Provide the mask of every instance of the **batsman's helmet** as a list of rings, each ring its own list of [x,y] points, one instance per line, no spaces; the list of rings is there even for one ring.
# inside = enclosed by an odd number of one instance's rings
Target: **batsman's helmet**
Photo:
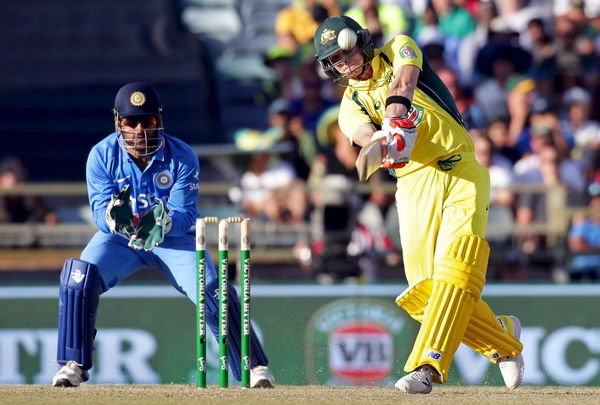
[[[348,59],[360,52],[364,58],[363,63],[359,68],[371,62],[374,56],[374,47],[370,33],[367,29],[363,29],[356,21],[349,17],[345,16],[334,16],[326,19],[318,28],[314,37],[314,44],[316,51],[316,59],[321,65],[326,74],[335,81],[337,81],[347,76],[338,72],[335,67],[343,63]],[[334,64],[330,61],[329,57],[342,49],[348,49],[352,47],[357,44],[357,51],[338,61]]]
[[[164,139],[160,133],[163,129],[162,124],[162,106],[157,93],[153,86],[144,82],[132,82],[121,87],[117,93],[113,110],[116,132],[122,135],[120,141],[123,147],[130,153],[138,157],[150,156],[161,148],[164,143]],[[136,117],[143,117],[146,116],[151,116],[155,117],[154,125],[147,125],[151,128],[142,128],[144,138],[142,141],[139,136],[130,136],[126,137],[122,134],[137,134],[140,130],[129,127],[124,127],[121,123],[121,118]],[[134,127],[137,126],[138,121],[134,123]],[[145,120],[148,124],[153,121]]]

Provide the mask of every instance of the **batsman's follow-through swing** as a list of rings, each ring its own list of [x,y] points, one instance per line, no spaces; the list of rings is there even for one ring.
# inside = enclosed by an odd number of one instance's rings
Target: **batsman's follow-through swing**
[[[405,271],[409,287],[397,298],[396,303],[422,324],[404,370],[409,373],[397,381],[396,388],[408,393],[430,393],[433,382],[445,384],[453,357],[461,341],[499,365],[507,387],[516,388],[521,384],[524,371],[519,320],[513,316],[496,316],[481,298],[487,267],[489,248],[485,235],[489,197],[489,175],[486,168],[475,161],[472,140],[448,90],[429,65],[414,41],[406,35],[398,35],[380,48],[375,49],[369,32],[348,16],[327,18],[317,29],[314,39],[317,60],[330,78],[347,87],[342,98],[338,122],[343,132],[353,144],[362,146],[356,165],[361,180],[366,181],[371,174],[381,168],[387,169],[397,180],[396,198]]]

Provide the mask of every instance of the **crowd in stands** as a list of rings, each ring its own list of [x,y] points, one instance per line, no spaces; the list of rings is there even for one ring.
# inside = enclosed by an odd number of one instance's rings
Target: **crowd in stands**
[[[320,183],[331,193],[331,188],[356,179],[353,164],[354,151],[335,123],[337,103],[344,88],[330,83],[315,64],[311,33],[327,17],[342,13],[351,17],[370,30],[377,48],[399,33],[409,35],[417,41],[432,66],[450,90],[473,138],[477,157],[490,171],[492,191],[490,207],[490,243],[502,257],[499,267],[492,266],[491,276],[504,279],[529,277],[525,268],[535,266],[535,254],[551,251],[562,244],[571,251],[559,259],[549,253],[540,263],[550,277],[553,266],[561,266],[590,277],[591,273],[574,269],[584,266],[580,263],[594,263],[586,267],[600,269],[600,256],[591,254],[598,246],[598,208],[593,205],[598,189],[600,144],[599,102],[600,76],[600,1],[492,0],[358,0],[354,1],[307,0],[297,1],[279,12],[275,22],[276,43],[267,53],[265,61],[279,79],[274,103],[288,103],[284,118],[290,123],[299,118],[296,131],[283,131],[282,140],[294,137],[298,152],[284,157],[296,171],[296,180],[310,185],[312,190]],[[393,257],[398,245],[386,242],[396,233],[386,216],[394,209],[391,198],[381,198],[374,191],[352,208],[357,217],[348,245],[351,251],[360,251],[363,258],[378,252],[384,257]],[[552,217],[549,189],[558,186],[564,190],[561,208],[589,206],[587,218],[574,217],[569,241],[549,241],[548,234],[527,225],[546,224]],[[337,199],[344,203],[325,203],[313,194],[300,205],[306,208],[305,218],[310,220],[322,205],[353,205],[352,199]],[[363,266],[363,277],[376,279],[371,263]],[[312,253],[320,256],[321,240],[317,239]],[[295,220],[288,215],[273,220],[284,222]],[[581,245],[572,242],[573,236],[586,241]],[[384,182],[394,180],[379,176],[373,181]],[[515,224],[524,231],[515,233]]]
[[[319,23],[329,16],[346,14],[370,30],[377,48],[400,33],[413,37],[453,96],[473,138],[478,161],[489,168],[492,191],[489,215],[492,256],[489,277],[499,279],[528,279],[530,269],[538,264],[550,279],[553,267],[566,268],[572,279],[597,279],[600,275],[600,21],[600,0],[292,0],[278,12],[273,25],[273,45],[264,56],[264,62],[276,79],[269,88],[268,128],[240,128],[234,135],[235,144],[253,155],[241,176],[235,202],[246,216],[282,224],[310,223],[311,239],[298,244],[293,250],[302,266],[316,275],[341,265],[370,281],[377,280],[381,262],[397,266],[401,261],[393,197],[384,185],[395,180],[382,171],[370,181],[372,191],[367,195],[353,192],[357,180],[354,162],[358,151],[352,147],[337,125],[338,103],[344,88],[329,82],[314,60],[313,35]],[[564,191],[558,209],[578,208],[577,214],[569,217],[563,241],[550,240],[548,233],[527,226],[551,221],[555,215],[548,190],[558,188]],[[0,221],[13,221],[4,212],[0,210]],[[557,245],[568,251],[557,258]],[[536,253],[545,253],[540,261],[535,262]],[[7,206],[6,196],[0,207]],[[341,258],[346,265],[335,262]]]

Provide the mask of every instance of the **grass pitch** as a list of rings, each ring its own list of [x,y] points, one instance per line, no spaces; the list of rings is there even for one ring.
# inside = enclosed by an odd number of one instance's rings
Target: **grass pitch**
[[[145,404],[171,404],[175,405],[222,404],[262,405],[279,404],[370,404],[387,404],[402,405],[406,404],[451,405],[489,404],[494,405],[539,405],[600,404],[600,388],[592,387],[525,387],[512,391],[499,387],[473,387],[435,386],[432,395],[406,395],[391,387],[336,387],[314,386],[278,386],[274,389],[243,389],[236,386],[226,389],[211,387],[201,390],[189,385],[157,385],[149,386],[133,385],[103,386],[85,385],[78,388],[57,388],[41,385],[0,385],[0,405],[35,404],[61,405],[70,404],[94,405]]]

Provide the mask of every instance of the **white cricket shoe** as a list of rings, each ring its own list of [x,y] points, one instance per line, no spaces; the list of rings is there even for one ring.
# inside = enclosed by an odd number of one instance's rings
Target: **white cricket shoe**
[[[273,388],[275,384],[275,379],[273,375],[268,371],[268,367],[264,366],[257,366],[252,368],[250,372],[250,388]]]
[[[429,394],[432,390],[432,382],[433,374],[430,368],[426,366],[421,366],[415,370],[400,379],[396,382],[395,387],[408,394]]]
[[[524,372],[524,361],[521,353],[517,356],[508,356],[498,359],[498,364],[506,386],[510,389],[515,389],[520,386],[523,380]],[[502,327],[518,339],[520,338],[521,330],[521,325],[519,319],[514,316],[505,316],[501,315],[497,317]]]
[[[52,386],[61,387],[78,387],[81,383],[86,381],[89,379],[89,375],[86,370],[82,369],[81,365],[73,361],[68,361],[57,373],[53,378]]]

